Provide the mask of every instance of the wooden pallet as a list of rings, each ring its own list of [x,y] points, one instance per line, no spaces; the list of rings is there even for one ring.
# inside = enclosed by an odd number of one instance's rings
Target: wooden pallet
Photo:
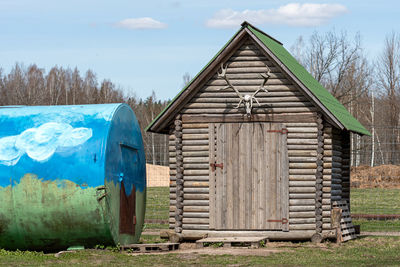
[[[203,248],[205,244],[216,243],[222,243],[224,248],[225,247],[240,246],[245,246],[253,248],[259,248],[261,244],[262,241],[266,242],[267,241],[267,237],[263,236],[264,237],[209,237],[202,239],[196,241],[196,244],[197,248]]]
[[[345,200],[341,200],[339,201],[334,201],[333,203],[333,207],[336,207],[342,209],[342,216],[340,224],[341,228],[342,236],[342,241],[346,241],[357,238],[355,229],[353,223],[352,225],[352,220],[347,201]]]
[[[132,244],[120,246],[122,251],[126,250],[130,250],[133,252],[147,253],[150,252],[159,252],[177,250],[179,247],[179,243],[153,243],[149,244]]]

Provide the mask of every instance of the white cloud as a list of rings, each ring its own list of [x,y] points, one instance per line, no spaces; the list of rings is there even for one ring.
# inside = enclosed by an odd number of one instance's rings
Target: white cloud
[[[36,161],[43,162],[47,160],[55,153],[57,149],[61,149],[69,147],[73,147],[82,144],[92,137],[92,129],[86,128],[74,128],[70,125],[65,123],[49,122],[42,125],[36,128],[31,128],[24,131],[21,134],[13,136],[7,136],[0,139],[0,164],[10,166],[14,165],[19,161],[20,157],[26,153],[29,157]]]
[[[280,24],[292,26],[317,26],[325,23],[330,19],[348,12],[347,8],[345,6],[338,4],[320,4],[306,3],[302,4],[296,3],[289,3],[289,4],[273,9],[250,10],[238,11],[230,9],[224,9],[219,11],[210,19],[206,21],[206,26],[214,28],[228,28],[237,27],[245,20],[254,24]]]
[[[130,18],[120,21],[115,25],[118,27],[130,29],[162,29],[167,27],[167,24],[161,22],[149,17],[143,17],[141,18]]]

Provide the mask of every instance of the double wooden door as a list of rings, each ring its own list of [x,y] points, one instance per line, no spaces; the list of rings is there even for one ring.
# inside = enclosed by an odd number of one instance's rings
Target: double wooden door
[[[288,230],[288,204],[289,200],[288,191],[288,161],[286,140],[287,132],[283,125],[278,123],[210,123],[209,127],[210,131],[210,171],[210,218],[209,223],[210,229],[223,230]]]

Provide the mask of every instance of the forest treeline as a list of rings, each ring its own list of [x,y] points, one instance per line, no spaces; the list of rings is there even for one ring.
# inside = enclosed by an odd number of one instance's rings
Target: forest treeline
[[[141,127],[146,154],[147,161],[154,164],[164,165],[168,163],[168,148],[167,144],[168,140],[167,136],[145,133],[143,130],[164,107],[168,104],[168,100],[157,100],[154,93],[145,99],[141,99],[133,95],[124,94],[122,88],[120,88],[107,78],[99,82],[95,74],[91,69],[82,75],[77,68],[73,69],[55,66],[48,71],[33,64],[25,67],[17,62],[8,74],[4,73],[0,68],[0,105],[65,105],[88,104],[113,103],[126,103],[130,105],[134,111]]]
[[[316,32],[307,40],[300,36],[290,50],[297,59],[312,75],[346,106],[351,113],[372,133],[371,137],[352,136],[351,141],[353,146],[352,157],[352,164],[356,166],[361,165],[400,164],[400,36],[394,32],[387,36],[379,56],[375,58],[370,57],[364,50],[360,35],[350,36],[343,32],[331,31],[323,34]],[[4,73],[0,68],[0,105],[62,105],[108,103],[124,102],[130,105],[135,112],[141,126],[146,152],[147,161],[154,164],[168,165],[168,136],[146,133],[142,130],[167,106],[169,100],[158,100],[154,92],[148,97],[144,99],[126,93],[110,80],[106,79],[99,81],[93,71],[89,70],[82,74],[76,69],[65,68],[56,66],[47,71],[33,64],[26,67],[17,63],[9,73]],[[183,85],[190,81],[190,75],[186,73],[183,77]]]

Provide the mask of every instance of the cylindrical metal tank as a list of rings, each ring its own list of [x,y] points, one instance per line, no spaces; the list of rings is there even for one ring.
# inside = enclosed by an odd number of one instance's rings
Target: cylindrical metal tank
[[[135,243],[139,239],[144,221],[146,193],[146,181],[145,160],[142,137],[137,120],[131,108],[125,104],[103,104],[99,105],[55,106],[14,106],[0,107],[0,248],[11,249],[58,250],[73,246],[81,246],[90,247],[99,244],[109,245]]]

